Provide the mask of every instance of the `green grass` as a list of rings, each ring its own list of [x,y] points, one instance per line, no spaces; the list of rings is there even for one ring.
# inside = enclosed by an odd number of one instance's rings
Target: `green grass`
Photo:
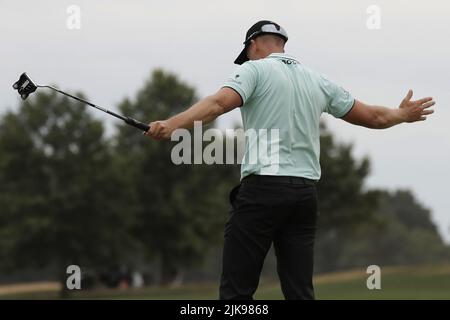
[[[368,276],[365,272],[353,271],[323,275],[315,278],[316,299],[338,299],[342,300],[349,299],[450,299],[450,266],[440,266],[438,267],[408,267],[382,268],[381,290],[368,290],[366,286],[366,280]],[[153,287],[134,290],[108,290],[82,291],[70,294],[70,298],[77,299],[157,299],[170,300],[183,299],[204,300],[217,298],[217,284],[189,284],[178,288],[169,288]],[[270,300],[283,299],[282,293],[277,282],[262,281],[255,295],[255,299],[266,299]],[[16,299],[59,299],[58,292],[51,292],[23,293],[14,295],[0,296],[0,298]]]
[[[450,299],[450,274],[433,275],[395,274],[383,276],[382,279],[381,290],[368,290],[365,284],[365,279],[352,280],[339,283],[321,284],[316,286],[316,294],[318,299],[386,299],[390,300],[395,299]]]

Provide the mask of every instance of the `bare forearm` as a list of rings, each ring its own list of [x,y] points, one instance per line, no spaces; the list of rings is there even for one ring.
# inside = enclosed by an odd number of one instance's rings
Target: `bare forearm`
[[[381,106],[369,106],[372,108],[374,117],[371,127],[375,129],[385,129],[402,123],[406,121],[406,116],[404,110],[397,108],[389,108]]]
[[[242,100],[239,94],[230,88],[224,87],[219,90],[216,94],[207,97],[198,102],[185,111],[166,120],[155,121],[150,123],[150,129],[146,134],[156,140],[165,139],[169,139],[173,131],[179,128],[188,129],[193,127],[195,121],[201,121],[203,124],[211,122],[219,116],[234,109],[242,104]]]
[[[409,90],[407,96],[403,99],[398,108],[388,108],[381,106],[368,105],[356,99],[352,108],[342,119],[353,124],[375,129],[385,129],[404,122],[409,122],[424,121],[428,115],[432,114],[434,110],[428,109],[435,104],[435,103],[431,97],[423,98],[415,101],[411,100],[413,94],[412,90]]]
[[[223,113],[223,109],[216,100],[213,96],[209,96],[196,103],[188,109],[174,116],[167,120],[172,128],[182,128],[189,129],[193,127],[195,121],[201,121],[205,124],[210,122],[214,120]]]

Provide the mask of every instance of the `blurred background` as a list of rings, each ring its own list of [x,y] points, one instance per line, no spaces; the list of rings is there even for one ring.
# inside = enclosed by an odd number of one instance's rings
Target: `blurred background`
[[[142,136],[138,131],[98,111],[43,89],[23,102],[11,86],[24,70],[41,85],[49,83],[147,123],[180,112],[199,99],[217,91],[234,69],[233,61],[242,48],[246,29],[259,19],[272,19],[284,27],[289,35],[286,52],[297,57],[302,63],[325,74],[365,103],[396,107],[411,87],[416,97],[431,96],[436,100],[435,114],[426,121],[379,131],[356,127],[326,115],[322,119],[321,154],[322,178],[319,184],[320,218],[315,260],[317,297],[322,299],[377,298],[398,299],[450,298],[450,200],[447,182],[450,177],[450,130],[448,126],[450,96],[448,85],[450,46],[450,4],[445,1],[324,1],[180,1],[55,1],[23,2],[0,0],[0,234],[0,298],[82,298],[217,299],[224,225],[228,215],[228,191],[239,182],[239,165],[174,165],[170,158],[173,142],[156,143]],[[269,252],[256,298],[276,299],[283,298],[277,282],[275,257]],[[66,290],[66,267],[77,264],[82,270],[82,290]],[[368,265],[381,266],[382,290],[368,290],[366,286]],[[241,126],[239,110],[234,110],[211,125],[222,130]],[[380,28],[371,29],[367,22],[372,17],[371,4],[379,8]],[[79,10],[78,23],[74,23],[74,7]]]

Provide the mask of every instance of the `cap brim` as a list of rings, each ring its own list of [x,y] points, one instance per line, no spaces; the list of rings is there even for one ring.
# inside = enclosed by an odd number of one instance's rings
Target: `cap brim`
[[[246,45],[234,62],[236,64],[240,65],[249,60],[249,58],[247,56],[247,47]]]

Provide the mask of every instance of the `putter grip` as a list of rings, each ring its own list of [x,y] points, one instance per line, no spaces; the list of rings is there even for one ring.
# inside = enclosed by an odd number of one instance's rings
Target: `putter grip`
[[[150,129],[150,126],[144,123],[138,121],[132,118],[128,117],[125,118],[127,119],[123,120],[128,124],[146,132]]]

